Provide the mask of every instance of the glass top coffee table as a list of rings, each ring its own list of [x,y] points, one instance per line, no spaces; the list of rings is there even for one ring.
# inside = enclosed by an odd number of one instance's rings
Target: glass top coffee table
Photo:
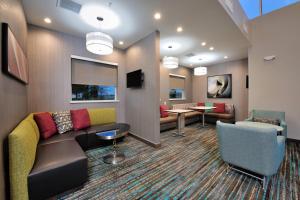
[[[128,124],[117,124],[116,127],[116,129],[110,130],[101,131],[96,133],[96,135],[99,139],[106,140],[113,140],[113,147],[112,152],[107,155],[106,154],[103,158],[103,161],[108,164],[117,164],[121,162],[126,158],[124,153],[123,152],[119,152],[116,140],[119,138],[126,136],[128,134],[130,127]]]

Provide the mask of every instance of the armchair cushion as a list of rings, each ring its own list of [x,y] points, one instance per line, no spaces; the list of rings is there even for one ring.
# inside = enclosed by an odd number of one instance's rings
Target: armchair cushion
[[[279,126],[280,124],[280,120],[278,119],[274,119],[262,118],[258,118],[254,117],[253,120],[253,122],[258,122],[271,124]]]

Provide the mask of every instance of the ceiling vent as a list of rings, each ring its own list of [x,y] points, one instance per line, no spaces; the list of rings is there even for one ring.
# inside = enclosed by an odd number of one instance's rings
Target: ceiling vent
[[[74,12],[78,14],[80,11],[82,6],[79,4],[71,0],[58,0],[57,3],[57,7],[60,7],[70,11]]]
[[[185,55],[187,57],[194,57],[196,55],[194,53],[190,53]]]

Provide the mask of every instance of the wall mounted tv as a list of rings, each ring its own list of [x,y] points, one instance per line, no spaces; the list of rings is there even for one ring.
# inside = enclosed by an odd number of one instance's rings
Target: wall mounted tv
[[[132,71],[134,72],[127,73],[127,88],[141,88],[143,84],[144,78],[144,74],[141,69],[140,70]]]

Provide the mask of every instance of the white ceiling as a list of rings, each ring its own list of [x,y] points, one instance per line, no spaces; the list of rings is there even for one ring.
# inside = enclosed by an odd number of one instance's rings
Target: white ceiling
[[[88,4],[97,4],[105,6],[112,2],[111,8],[119,17],[121,22],[119,26],[112,30],[102,30],[113,37],[114,41],[116,47],[124,49],[155,30],[159,30],[161,34],[161,57],[166,56],[178,56],[180,59],[180,64],[188,67],[207,66],[213,64],[224,62],[224,56],[228,56],[230,61],[247,57],[248,53],[248,42],[222,7],[217,0],[100,0],[72,0],[83,5]],[[32,24],[71,34],[76,36],[85,37],[86,33],[97,30],[83,21],[79,15],[75,13],[56,6],[58,0],[23,0],[24,7],[28,22]],[[153,19],[154,12],[160,12],[162,16],[161,20],[157,21]],[[52,18],[52,24],[47,24],[42,20],[46,17]],[[183,27],[183,32],[177,34],[176,29],[179,25]],[[193,52],[196,56],[188,58],[185,55]],[[125,43],[122,47],[118,43],[119,39]],[[204,40],[208,44],[204,47],[200,45]],[[167,49],[170,44],[174,47],[173,50]],[[209,50],[210,45],[215,47],[214,51]],[[202,57],[202,61],[198,60]],[[177,50],[174,49],[178,46]]]

